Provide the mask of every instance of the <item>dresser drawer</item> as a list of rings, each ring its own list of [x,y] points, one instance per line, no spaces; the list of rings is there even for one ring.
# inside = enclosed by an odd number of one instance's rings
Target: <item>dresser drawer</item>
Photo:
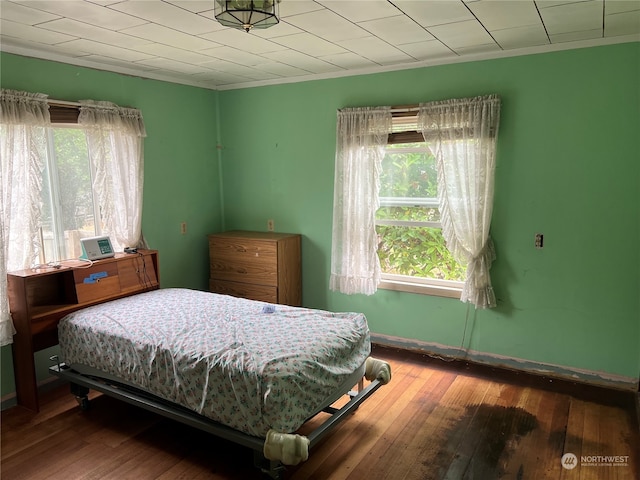
[[[210,241],[210,275],[212,279],[271,286],[275,288],[278,284],[278,276],[277,267],[278,257],[277,246],[274,242],[262,241],[253,239],[213,238]]]
[[[277,287],[260,285],[229,281],[210,279],[209,286],[210,291],[216,293],[229,295],[260,301],[272,303],[277,303]]]

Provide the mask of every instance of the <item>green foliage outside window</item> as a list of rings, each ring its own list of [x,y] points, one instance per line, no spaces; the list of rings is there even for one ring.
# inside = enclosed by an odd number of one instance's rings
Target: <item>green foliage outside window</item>
[[[452,256],[446,247],[440,228],[383,226],[379,225],[377,231],[379,240],[378,253],[383,273],[405,275],[426,278],[463,281],[465,277],[465,269]]]

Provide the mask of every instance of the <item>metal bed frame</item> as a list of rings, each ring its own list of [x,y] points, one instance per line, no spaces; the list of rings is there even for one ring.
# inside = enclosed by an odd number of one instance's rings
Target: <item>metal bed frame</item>
[[[89,408],[88,392],[91,388],[110,396],[206,432],[249,448],[253,450],[254,465],[274,480],[280,480],[285,467],[280,461],[267,459],[263,452],[265,439],[249,435],[216,422],[178,405],[124,384],[78,373],[64,363],[59,363],[57,357],[50,358],[57,363],[49,368],[50,373],[70,382],[70,388],[82,411]],[[338,409],[328,406],[321,411],[331,415],[306,437],[309,441],[309,450],[319,443],[327,434],[357,408],[384,383],[376,378],[364,388],[363,378],[359,380],[357,392],[353,390],[346,393],[351,398],[344,406]]]

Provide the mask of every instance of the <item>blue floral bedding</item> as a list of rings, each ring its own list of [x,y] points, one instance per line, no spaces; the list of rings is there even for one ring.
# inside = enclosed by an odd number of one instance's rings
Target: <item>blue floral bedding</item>
[[[264,437],[269,429],[285,433],[295,432],[308,417],[316,413],[344,382],[363,365],[370,352],[369,330],[364,315],[359,313],[338,313],[259,302],[211,293],[184,289],[160,289],[83,309],[67,316],[58,324],[61,358],[69,365],[79,364],[94,368],[228,426],[255,436]]]

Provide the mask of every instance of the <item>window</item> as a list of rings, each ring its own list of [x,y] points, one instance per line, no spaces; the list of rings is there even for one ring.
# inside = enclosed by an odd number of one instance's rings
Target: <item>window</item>
[[[493,199],[496,143],[500,112],[500,99],[496,94],[478,97],[430,102],[411,107],[363,107],[338,110],[332,239],[330,289],[345,294],[374,294],[378,287],[456,297],[479,308],[491,308],[497,306],[489,271],[496,255],[490,233]],[[464,263],[464,283],[446,278],[459,278],[462,267],[450,262],[439,235],[445,239],[452,258]],[[433,253],[438,260],[435,265],[425,265],[425,258]],[[386,273],[382,271],[381,259],[385,264]]]
[[[401,116],[393,116],[393,133],[389,135],[388,143],[382,163],[380,178],[379,203],[380,207],[376,213],[376,230],[378,237],[378,255],[381,267],[381,287],[399,290],[456,297],[460,296],[466,269],[456,261],[446,246],[441,227],[438,203],[438,183],[436,161],[428,143],[417,129],[415,113],[411,116],[403,112]]]

